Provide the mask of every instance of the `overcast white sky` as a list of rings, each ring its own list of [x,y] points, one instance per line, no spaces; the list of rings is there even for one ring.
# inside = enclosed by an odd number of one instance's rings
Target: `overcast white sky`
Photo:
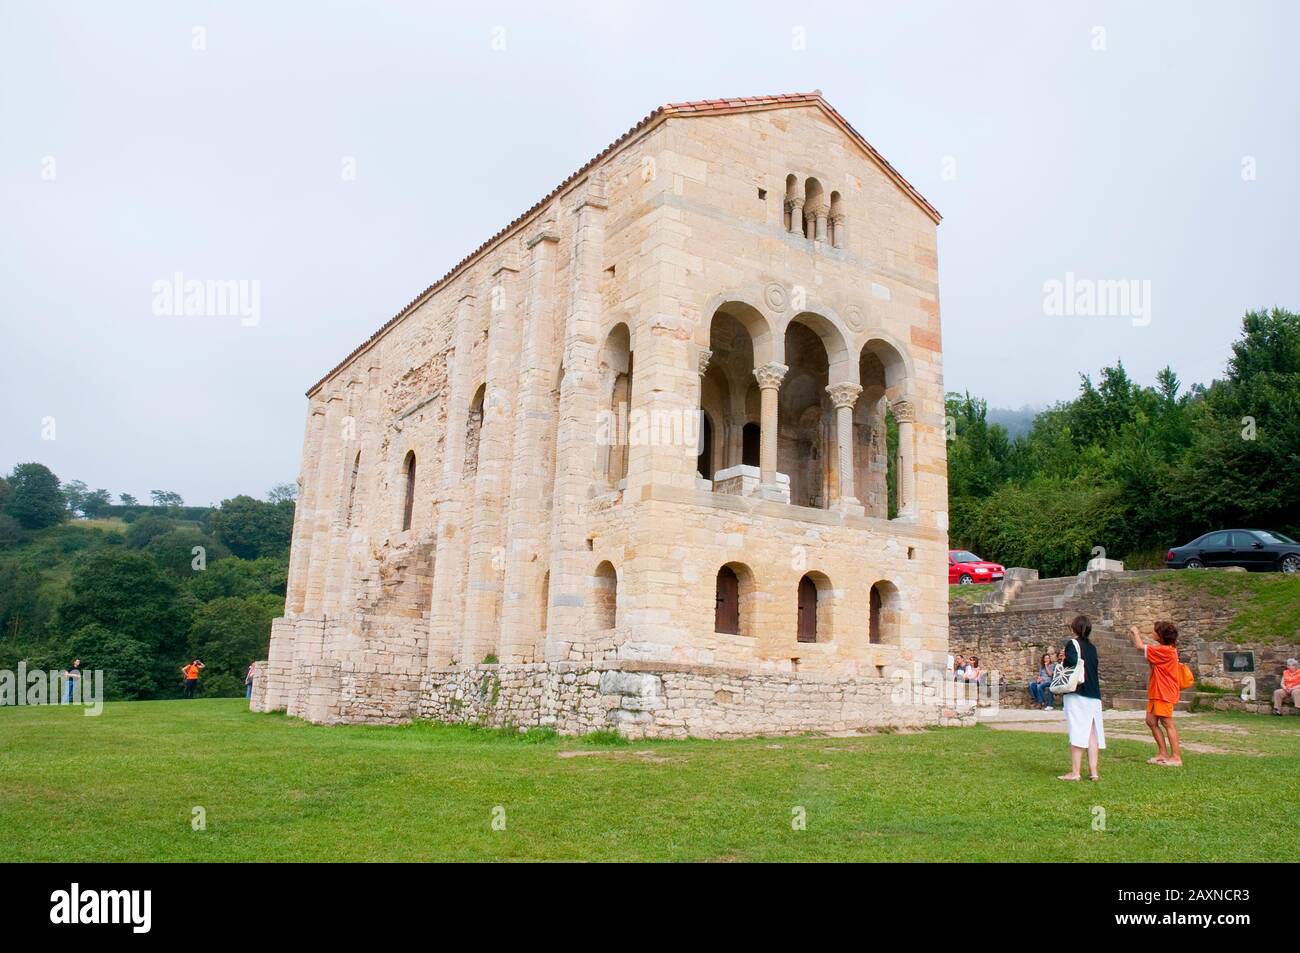
[[[115,494],[166,488],[202,504],[297,477],[307,387],[437,277],[659,103],[817,89],[939,208],[941,297],[947,382],[1001,406],[1042,405],[1073,395],[1078,374],[1121,358],[1140,381],[1170,362],[1187,383],[1218,375],[1244,309],[1300,305],[1300,87],[1293,60],[1300,20],[1295,3],[617,3],[37,2],[3,1],[0,16],[0,471],[30,459]],[[155,316],[152,285],[179,272],[190,278],[259,280],[260,321]],[[1151,281],[1151,320],[1044,316],[1043,283],[1070,272],[1082,278]],[[345,156],[356,158],[356,180],[342,178]],[[55,440],[41,439],[45,417],[55,418]],[[203,29],[207,50],[194,50],[195,28]]]

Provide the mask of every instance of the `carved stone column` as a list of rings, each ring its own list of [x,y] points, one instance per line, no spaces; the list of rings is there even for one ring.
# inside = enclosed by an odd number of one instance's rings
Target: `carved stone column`
[[[863,510],[855,495],[853,441],[853,408],[863,388],[856,383],[841,382],[827,386],[826,390],[831,399],[836,411],[837,464],[839,473],[839,504],[841,509],[861,514]]]
[[[788,230],[792,233],[804,234],[802,213],[805,200],[801,197],[793,197],[785,200],[790,212],[790,226]]]
[[[700,348],[697,354],[697,369],[699,377],[700,391],[700,397],[697,403],[699,419],[698,428],[700,442],[699,451],[702,452],[708,448],[704,448],[705,429],[704,424],[703,393],[704,379],[713,354],[712,350],[705,348]],[[726,419],[716,421],[716,425],[721,431],[721,436],[725,441],[726,429]],[[724,468],[721,461],[714,461],[713,471]],[[703,481],[704,477],[700,476],[698,480]]]
[[[813,240],[824,243],[827,239],[827,231],[828,209],[824,204],[809,210],[814,220],[814,229]]]
[[[898,515],[915,514],[914,433],[915,410],[912,401],[906,397],[898,399],[892,403],[891,410],[898,426],[899,438],[897,485],[898,491]]]
[[[830,216],[831,242],[833,248],[842,248],[844,245],[846,224],[845,226],[845,217],[842,213]]]
[[[778,417],[778,396],[780,386],[789,369],[787,365],[771,362],[753,370],[759,386],[761,398],[760,469],[760,493],[767,491],[776,492]]]

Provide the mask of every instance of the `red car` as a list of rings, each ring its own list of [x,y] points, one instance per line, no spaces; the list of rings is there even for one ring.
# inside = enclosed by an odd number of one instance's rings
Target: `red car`
[[[948,567],[950,584],[966,585],[980,583],[990,583],[1001,581],[1004,576],[1004,567],[996,563],[985,561],[973,553],[963,550],[950,550],[949,554]]]

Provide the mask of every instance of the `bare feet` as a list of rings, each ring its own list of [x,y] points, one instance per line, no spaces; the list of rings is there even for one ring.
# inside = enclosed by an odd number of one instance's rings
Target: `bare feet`
[[[1169,759],[1159,763],[1163,766],[1181,767],[1183,764],[1181,760],[1177,760]]]
[[[1166,759],[1165,756],[1157,755],[1147,760],[1147,764],[1162,765],[1166,763]]]
[[[1080,774],[1067,774],[1056,777],[1058,780],[1067,781],[1077,781],[1081,780]]]
[[[1089,778],[1090,781],[1095,782],[1099,781],[1100,779],[1099,775],[1090,775]]]

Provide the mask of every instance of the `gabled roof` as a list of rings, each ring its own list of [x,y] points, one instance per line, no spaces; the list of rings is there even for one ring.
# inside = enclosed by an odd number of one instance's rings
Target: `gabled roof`
[[[837,125],[938,225],[942,216],[884,157],[816,91],[811,92],[708,100],[667,104],[653,111],[569,176],[535,204],[492,236],[413,299],[369,338],[350,353],[306,392],[309,397],[343,367],[368,348],[404,317],[418,307],[517,227],[536,216],[551,201],[593,168],[634,139],[669,118],[728,114],[805,106],[815,106]]]

